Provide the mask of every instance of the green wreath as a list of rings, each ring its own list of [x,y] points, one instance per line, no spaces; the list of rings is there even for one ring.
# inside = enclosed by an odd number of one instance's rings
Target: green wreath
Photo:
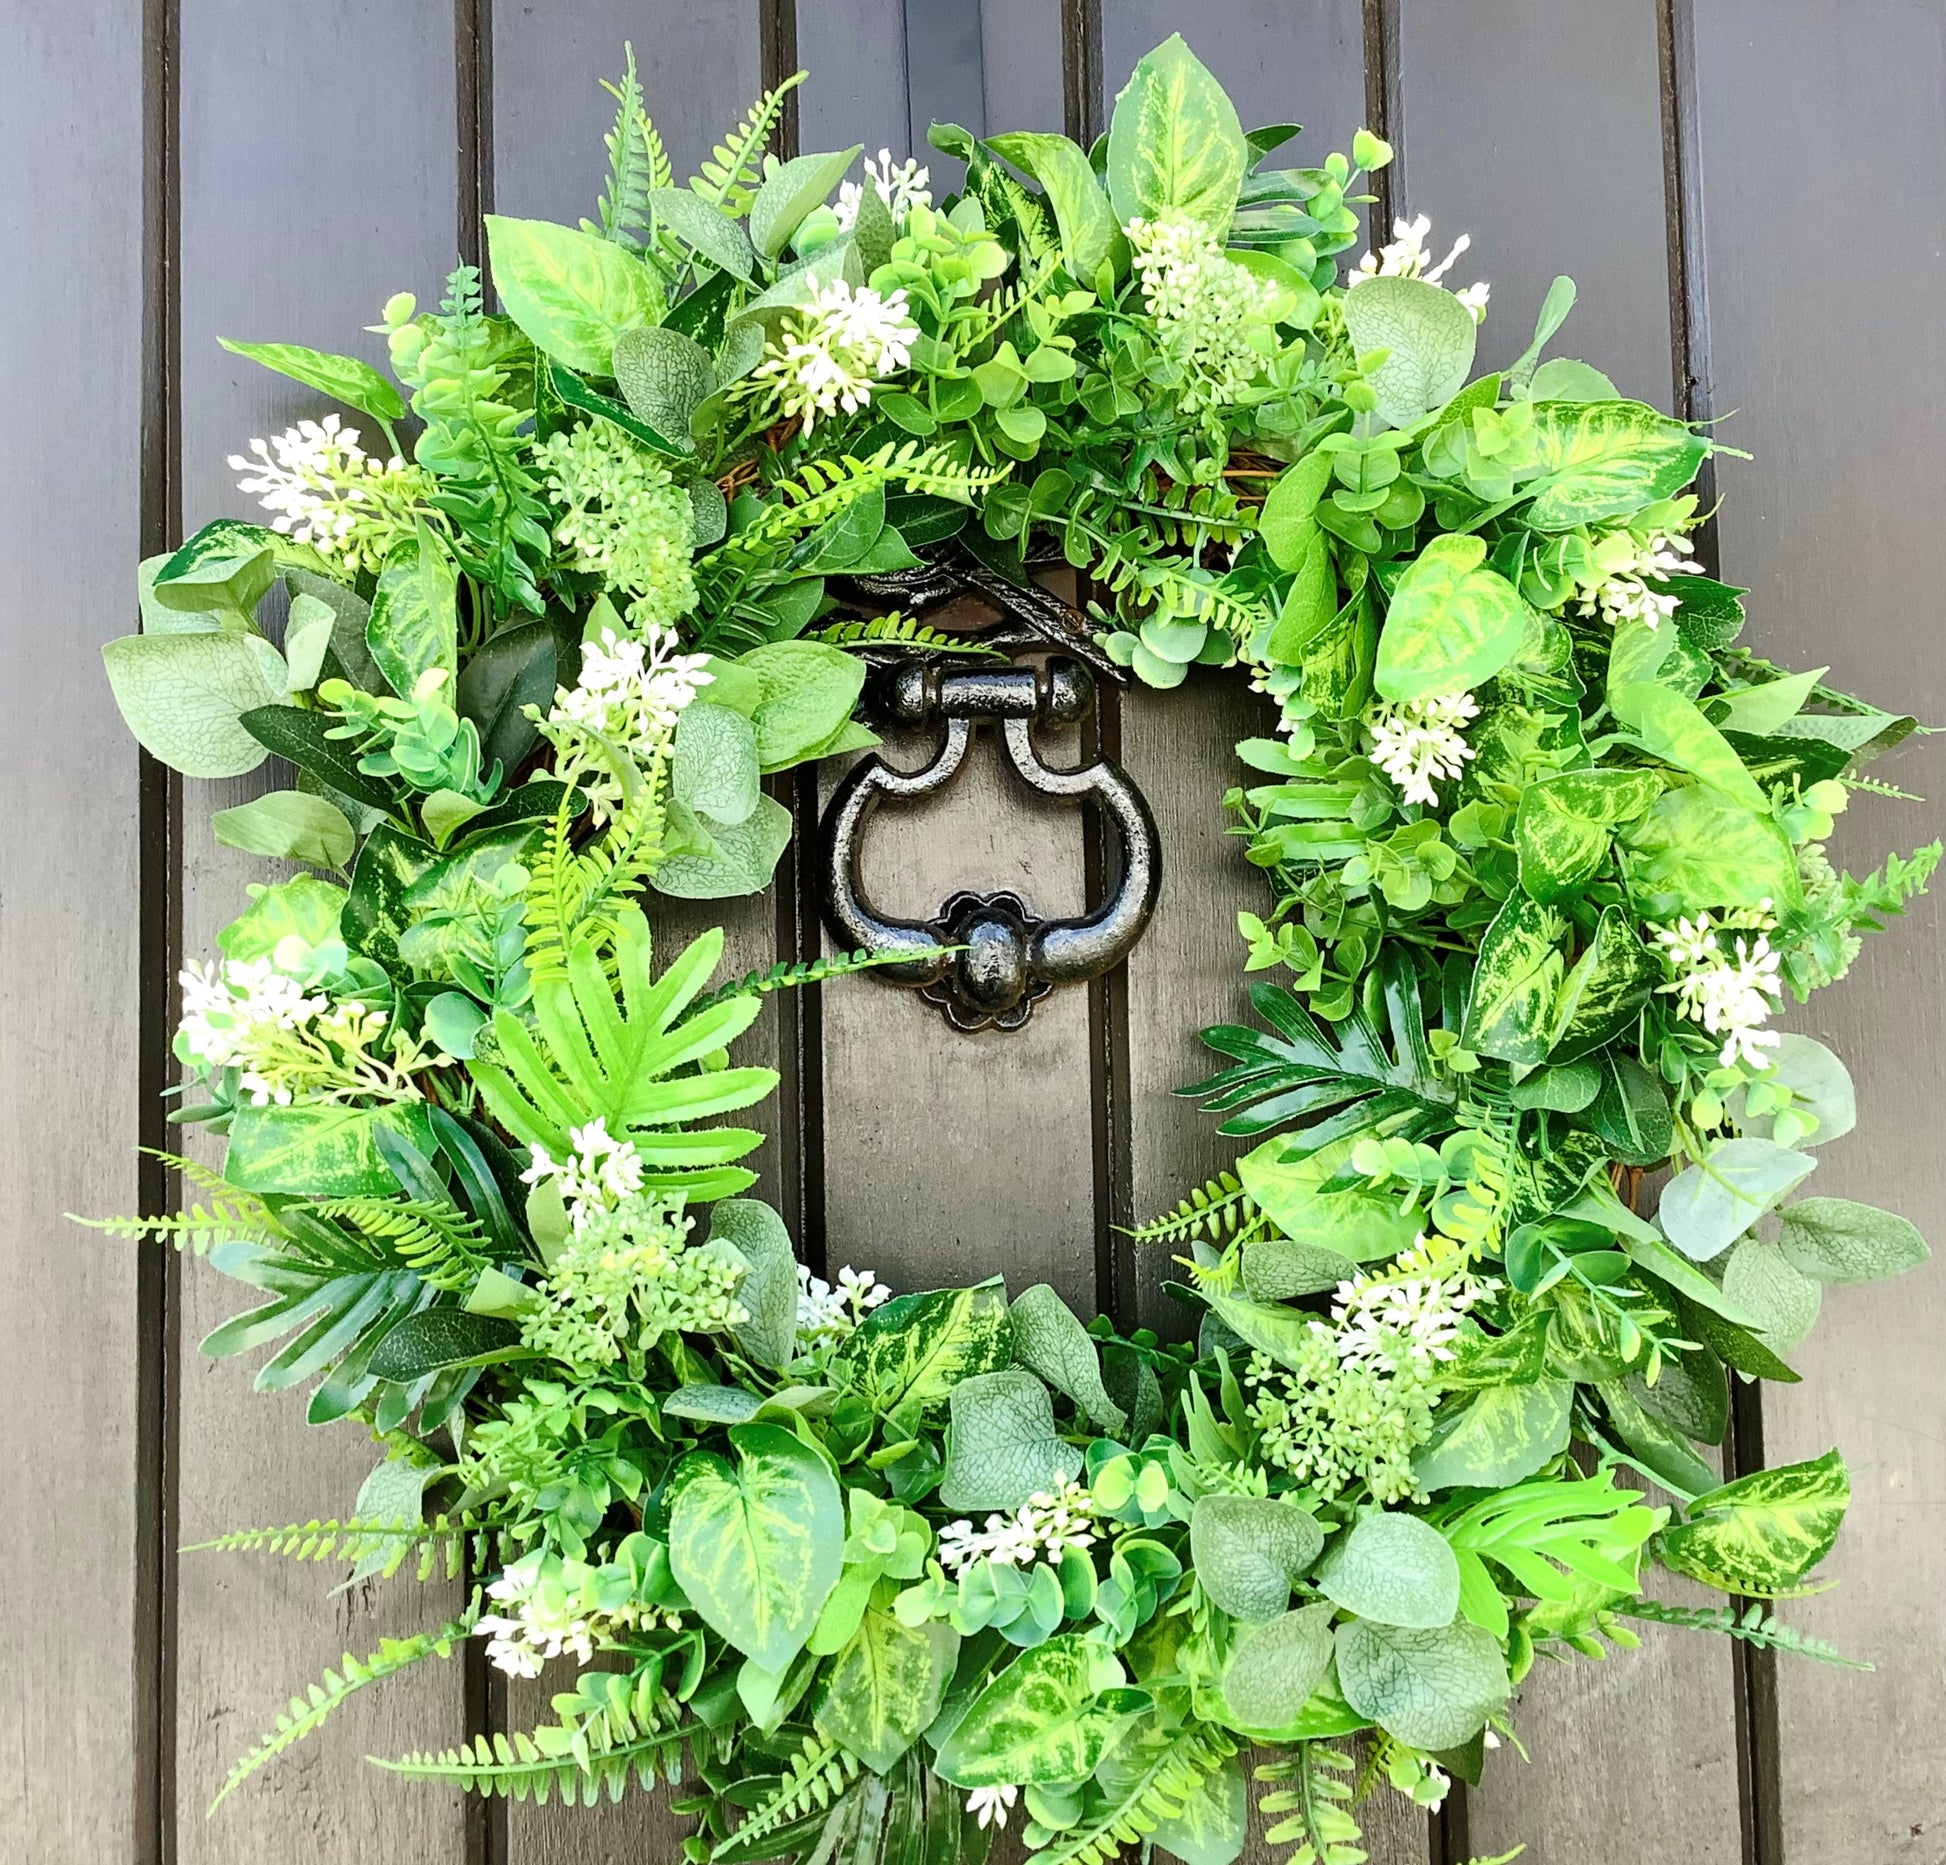
[[[297,783],[214,817],[219,841],[304,870],[263,886],[184,981],[182,1119],[228,1137],[223,1171],[172,1161],[201,1191],[185,1211],[105,1227],[192,1250],[267,1298],[203,1343],[213,1355],[267,1348],[260,1388],[310,1387],[310,1420],[358,1419],[384,1448],[349,1517],[231,1535],[216,1545],[480,1583],[460,1618],[325,1675],[222,1788],[315,1729],[350,1691],[479,1636],[502,1671],[578,1666],[543,1727],[385,1764],[406,1775],[524,1799],[675,1787],[694,1860],[976,1858],[1011,1813],[1048,1861],[1101,1861],[1146,1840],[1195,1865],[1224,1865],[1243,1848],[1251,1748],[1270,1834],[1302,1865],[1357,1857],[1356,1797],[1387,1784],[1425,1806],[1477,1769],[1536,1653],[1599,1655],[1646,1619],[1835,1659],[1762,1605],[1799,1589],[1837,1536],[1849,1489],[1839,1454],[1717,1482],[1733,1379],[1782,1379],[1827,1285],[1902,1272],[1926,1253],[1902,1218],[1796,1190],[1854,1118],[1845,1066],[1817,1041],[1773,1027],[1927,882],[1940,845],[1854,879],[1821,852],[1863,762],[1913,725],[1741,648],[1740,594],[1691,561],[1709,436],[1626,399],[1585,362],[1540,359],[1574,296],[1558,279],[1518,363],[1472,378],[1486,286],[1450,290],[1417,221],[1341,275],[1387,145],[1367,132],[1315,169],[1262,165],[1290,131],[1251,132],[1179,38],[1138,65],[1101,143],[934,128],[965,189],[936,205],[917,163],[767,154],[790,84],[768,95],[679,188],[628,66],[595,221],[487,220],[496,315],[463,265],[436,310],[385,306],[391,371],[285,344],[230,345],[346,406],[232,460],[272,527],[219,520],[141,573],[142,632],[105,650],[121,710],[152,754],[202,778],[288,759]],[[833,621],[833,579],[912,570],[950,547],[1013,579],[1052,549],[1087,576],[1103,650],[1154,687],[1200,663],[1244,667],[1279,715],[1227,802],[1272,904],[1243,922],[1258,1025],[1205,1031],[1224,1066],[1195,1092],[1251,1150],[1142,1237],[1179,1254],[1194,1346],[1077,1319],[1049,1287],[889,1293],[868,1274],[809,1275],[741,1160],[775,1074],[730,1059],[768,992],[862,967],[845,957],[712,986],[723,935],[657,951],[649,902],[762,889],[791,831],[763,776],[876,742],[855,719],[867,647],[944,654],[956,643],[904,615]],[[1757,1604],[1709,1611],[1660,1600],[1664,1572]],[[275,645],[258,613],[281,583],[289,616]]]

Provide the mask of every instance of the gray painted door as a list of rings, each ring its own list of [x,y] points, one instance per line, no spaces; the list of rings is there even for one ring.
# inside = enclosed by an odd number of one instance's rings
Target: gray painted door
[[[717,0],[14,0],[0,82],[1,303],[13,374],[0,509],[9,798],[0,862],[0,1063],[8,1304],[0,1390],[13,1476],[0,1543],[8,1685],[0,1700],[0,1862],[379,1858],[542,1865],[677,1857],[675,1825],[643,1801],[589,1813],[479,1806],[399,1787],[360,1759],[531,1721],[543,1693],[489,1689],[477,1665],[435,1667],[353,1703],[310,1748],[205,1823],[203,1804],[291,1687],[442,1602],[328,1593],[325,1572],[173,1553],[227,1526],[343,1510],[369,1458],[352,1432],[317,1433],[191,1345],[226,1306],[211,1281],[77,1237],[60,1216],[161,1195],[134,1149],[158,1142],[174,969],[232,913],[246,873],[210,843],[207,818],[249,786],[184,788],[136,759],[112,711],[95,648],[129,624],[131,563],[238,504],[219,463],[245,437],[308,411],[301,395],[216,348],[218,334],[343,346],[395,288],[431,288],[489,208],[575,219],[592,199],[607,74],[630,38],[677,163],[699,156],[765,80],[808,64],[793,136],[918,148],[929,120],[1091,132],[1132,59],[1181,28],[1255,121],[1301,116],[1316,149],[1370,122],[1400,147],[1384,211],[1429,212],[1495,284],[1486,360],[1517,347],[1554,272],[1580,280],[1576,349],[1644,399],[1713,420],[1754,459],[1723,464],[1713,549],[1780,659],[1833,658],[1841,683],[1945,716],[1946,12],[1929,0]],[[1104,700],[1095,732],[1145,787],[1163,832],[1167,877],[1155,924],[1123,973],[1048,1001],[1021,1036],[960,1037],[914,1000],[865,980],[770,1011],[753,1038],[786,1074],[785,1118],[762,1163],[813,1261],[870,1263],[906,1283],[992,1270],[1165,1326],[1157,1266],[1133,1260],[1117,1228],[1170,1203],[1227,1161],[1169,1090],[1200,1071],[1194,1034],[1237,997],[1234,913],[1252,897],[1216,804],[1253,708],[1234,682]],[[1846,1447],[1857,1490],[1834,1593],[1797,1609],[1806,1627],[1879,1664],[1876,1676],[1772,1665],[1652,1627],[1641,1653],[1532,1679],[1519,1710],[1532,1768],[1505,1750],[1439,1820],[1378,1819],[1367,1843],[1384,1865],[1440,1865],[1528,1841],[1535,1865],[1938,1861],[1946,1792],[1924,1736],[1946,1713],[1946,1365],[1931,1347],[1946,1297],[1938,1274],[1849,1300],[1807,1353],[1805,1385],[1739,1409],[1734,1462]],[[1831,1173],[1946,1234],[1946,956],[1936,907],[1872,951],[1817,1033],[1901,1060],[1862,1074],[1860,1132]],[[1078,907],[1104,860],[1086,823],[1024,809],[988,767],[933,810],[878,830],[870,876],[894,911],[926,912],[954,888],[1011,886],[1053,912]],[[743,968],[816,949],[807,875],[794,869],[734,918],[731,962]],[[1889,845],[1921,839],[1923,812],[1889,804],[1871,818]],[[1913,740],[1882,774],[1919,790],[1935,760]],[[787,797],[808,826],[820,799],[809,782]]]

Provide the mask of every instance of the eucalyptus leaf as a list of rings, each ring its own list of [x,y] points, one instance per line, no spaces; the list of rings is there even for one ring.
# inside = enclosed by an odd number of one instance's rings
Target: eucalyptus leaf
[[[350,864],[355,844],[353,827],[342,811],[327,801],[295,790],[278,791],[212,815],[211,832],[218,844],[274,859],[294,860],[325,868],[342,869]]]
[[[132,734],[155,758],[190,777],[217,778],[243,775],[262,762],[266,749],[243,722],[245,716],[282,698],[288,684],[285,663],[268,640],[239,631],[132,635],[105,643],[102,654],[116,703]]]
[[[1664,1189],[1658,1211],[1659,1222],[1669,1241],[1694,1261],[1708,1261],[1721,1253],[1817,1167],[1815,1159],[1761,1139],[1739,1138],[1719,1141],[1704,1159],[1683,1169]]]
[[[976,1375],[953,1386],[950,1402],[951,1420],[939,1499],[953,1511],[1014,1510],[1041,1491],[1058,1491],[1062,1483],[1081,1474],[1082,1452],[1062,1440],[1056,1429],[1047,1387],[1029,1371],[1015,1370]]]
[[[1437,1628],[1409,1629],[1357,1619],[1338,1627],[1336,1638],[1337,1675],[1348,1704],[1402,1742],[1428,1750],[1447,1750],[1467,1742],[1504,1705],[1512,1687],[1499,1640],[1478,1626],[1461,1622]]]
[[[1198,1497],[1191,1519],[1191,1554],[1198,1581],[1212,1602],[1238,1620],[1253,1623],[1271,1620],[1284,1612],[1292,1589],[1309,1570],[1323,1548],[1324,1534],[1313,1515],[1280,1499],[1211,1493]],[[1266,1724],[1285,1719],[1255,1719]]]
[[[1098,1346],[1055,1289],[1046,1283],[1028,1288],[1013,1300],[1010,1312],[1016,1361],[1069,1399],[1107,1433],[1118,1436],[1127,1428],[1127,1414],[1110,1398],[1102,1380]]]
[[[1325,1596],[1347,1612],[1391,1626],[1430,1628],[1451,1625],[1458,1608],[1459,1568],[1451,1546],[1435,1527],[1418,1517],[1400,1512],[1380,1512],[1364,1515],[1332,1548],[1320,1569],[1317,1584]]]
[[[1343,300],[1344,327],[1360,355],[1383,349],[1387,358],[1369,376],[1379,412],[1394,427],[1406,427],[1433,410],[1445,406],[1470,375],[1479,328],[1472,311],[1453,294],[1425,280],[1403,277],[1376,277],[1359,283]]]

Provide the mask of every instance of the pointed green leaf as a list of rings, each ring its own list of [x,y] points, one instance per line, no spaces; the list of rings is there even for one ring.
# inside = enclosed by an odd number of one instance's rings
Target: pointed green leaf
[[[538,220],[491,215],[486,217],[492,281],[509,316],[538,349],[574,370],[599,377],[611,374],[613,343],[622,330],[655,322],[658,296],[647,267],[619,245],[597,235]]]
[[[1819,1458],[1750,1474],[1697,1497],[1682,1523],[1666,1527],[1655,1540],[1656,1554],[1667,1566],[1725,1591],[1761,1597],[1794,1588],[1826,1556],[1837,1538],[1850,1497],[1849,1475],[1842,1457],[1834,1450]]]
[[[1123,1668],[1106,1646],[1077,1632],[1056,1636],[1023,1653],[985,1687],[938,1748],[933,1768],[942,1779],[964,1788],[1010,1783],[1069,1783],[1085,1779],[1101,1761],[1119,1724],[1118,1712],[1098,1699],[1124,1684]]]
[[[1430,541],[1397,582],[1379,640],[1374,686],[1383,699],[1400,701],[1473,689],[1502,670],[1520,649],[1533,614],[1512,584],[1485,565],[1486,543],[1473,535],[1443,535]]]
[[[822,1697],[813,1719],[818,1729],[879,1773],[885,1772],[935,1720],[958,1653],[959,1635],[939,1620],[908,1628],[889,1612],[871,1608],[826,1670]]]
[[[1568,926],[1563,914],[1515,894],[1506,901],[1483,936],[1465,1012],[1461,1040],[1468,1049],[1509,1062],[1533,1065],[1546,1059],[1555,1037],[1556,1009],[1566,964],[1559,944]]]
[[[1138,216],[1151,220],[1190,220],[1205,226],[1219,240],[1228,233],[1249,157],[1237,111],[1216,80],[1177,33],[1141,60],[1115,101],[1108,142],[1107,181],[1115,218],[1123,227]]]
[[[729,1432],[739,1460],[735,1467],[711,1453],[693,1453],[678,1466],[669,1493],[669,1553],[672,1572],[693,1606],[713,1630],[765,1670],[781,1671],[802,1648],[840,1574],[845,1527],[840,1489],[824,1459],[784,1428],[746,1423]]]
[[[1528,484],[1538,492],[1527,512],[1528,522],[1540,531],[1563,531],[1598,519],[1631,513],[1656,500],[1671,497],[1690,482],[1709,450],[1707,443],[1682,426],[1639,402],[1536,402],[1532,444],[1540,471]]]
[[[1484,1388],[1461,1405],[1441,1409],[1432,1440],[1413,1457],[1413,1474],[1420,1488],[1430,1492],[1457,1487],[1504,1488],[1535,1473],[1567,1446],[1574,1388],[1566,1381],[1541,1380],[1526,1384]]]

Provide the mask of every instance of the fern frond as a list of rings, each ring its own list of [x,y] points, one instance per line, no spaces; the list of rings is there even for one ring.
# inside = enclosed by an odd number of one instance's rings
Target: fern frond
[[[530,880],[524,899],[528,936],[525,960],[534,979],[565,977],[568,952],[583,929],[612,934],[615,912],[637,892],[664,857],[666,763],[659,748],[649,769],[642,774],[605,830],[583,850],[576,852],[571,840],[573,791],[564,794],[541,845],[530,862]]]
[[[644,1790],[653,1791],[658,1785],[660,1759],[673,1738],[665,1732],[643,1734],[609,1748],[592,1750],[585,1761],[573,1752],[574,1732],[551,1724],[530,1735],[524,1732],[481,1737],[437,1753],[415,1752],[393,1759],[367,1757],[377,1766],[408,1777],[441,1782],[487,1797],[502,1797],[543,1806],[556,1796],[565,1806],[596,1805],[604,1790],[611,1801],[620,1801],[633,1776]]]
[[[766,995],[779,990],[799,988],[887,964],[943,953],[950,948],[935,948],[931,951],[871,953],[863,950],[806,961],[775,964],[767,970],[759,969],[696,1000],[692,1015],[733,998]]]
[[[1279,1759],[1260,1765],[1255,1772],[1259,1784],[1291,1783],[1291,1787],[1259,1796],[1259,1812],[1275,1820],[1263,1834],[1268,1844],[1292,1846],[1284,1865],[1366,1865],[1368,1855],[1360,1844],[1361,1832],[1348,1807],[1354,1794],[1352,1758],[1324,1743],[1307,1740]]]
[[[745,528],[730,535],[700,562],[703,567],[735,563],[764,555],[784,540],[813,531],[877,488],[896,483],[914,492],[966,501],[1004,479],[1012,469],[1010,464],[990,469],[970,467],[947,450],[912,440],[899,444],[888,443],[865,458],[849,455],[803,462],[793,475],[768,486],[765,506]]]
[[[367,1195],[325,1200],[312,1207],[318,1216],[350,1225],[361,1238],[381,1248],[390,1264],[410,1269],[433,1287],[449,1292],[468,1291],[491,1260],[479,1222],[452,1205],[408,1199],[388,1200]]]
[[[857,1779],[863,1765],[847,1751],[827,1740],[808,1736],[774,1792],[739,1825],[734,1834],[712,1853],[713,1859],[733,1845],[741,1849],[797,1819],[827,1807]]]
[[[246,1219],[234,1210],[219,1207],[213,1211],[199,1204],[175,1212],[150,1217],[124,1216],[96,1219],[66,1213],[71,1221],[121,1239],[137,1242],[166,1243],[178,1251],[189,1250],[201,1258],[212,1246],[232,1242],[272,1245],[281,1240],[281,1233],[267,1221]]]
[[[179,1552],[266,1553],[302,1562],[357,1561],[384,1550],[388,1557],[379,1577],[392,1577],[416,1548],[418,1552],[418,1579],[457,1578],[462,1569],[466,1538],[481,1531],[481,1524],[440,1514],[429,1522],[359,1518],[334,1519],[233,1531],[206,1542],[184,1546]]]
[[[114,1216],[100,1220],[67,1212],[70,1221],[115,1237],[137,1242],[159,1242],[203,1257],[213,1245],[233,1241],[262,1244],[277,1244],[284,1235],[260,1197],[229,1182],[221,1173],[194,1160],[159,1149],[145,1147],[143,1151],[183,1177],[210,1197],[211,1205],[195,1204],[171,1213],[142,1216]]]
[[[844,620],[810,632],[806,638],[845,648],[890,645],[975,657],[1004,658],[1001,651],[972,638],[946,634],[906,615],[894,612],[874,618]]]
[[[1116,1759],[1112,1787],[1103,1791],[1104,1804],[1090,1806],[1080,1826],[1067,1831],[1036,1857],[1036,1865],[1109,1865],[1122,1856],[1123,1848],[1139,1845],[1166,1820],[1178,1817],[1202,1784],[1221,1769],[1235,1752],[1235,1745],[1218,1729],[1187,1726],[1162,1740],[1151,1755]]]
[[[1271,616],[1259,602],[1239,596],[1222,586],[1219,574],[1188,561],[1153,555],[1149,534],[1140,526],[1104,542],[1103,551],[1088,573],[1117,597],[1125,612],[1136,608],[1162,620],[1195,620],[1227,633],[1241,645]]]
[[[1236,1175],[1224,1171],[1187,1196],[1169,1213],[1127,1233],[1138,1243],[1177,1245],[1199,1238],[1220,1243],[1261,1214]]]
[[[1846,1657],[1827,1642],[1787,1626],[1759,1602],[1750,1603],[1740,1614],[1734,1607],[1698,1608],[1675,1606],[1644,1598],[1613,1608],[1621,1616],[1653,1623],[1721,1633],[1761,1649],[1786,1651],[1821,1662],[1859,1671],[1874,1671],[1873,1663]]]
[[[665,147],[645,109],[631,44],[625,44],[625,73],[619,83],[603,79],[603,88],[618,102],[614,126],[604,138],[609,157],[609,176],[598,205],[599,229],[607,239],[639,252],[654,218],[647,198],[649,189],[670,186],[672,171]]]
[[[789,95],[808,75],[800,70],[775,88],[765,91],[754,103],[741,123],[713,148],[710,157],[699,164],[700,173],[689,182],[691,189],[703,198],[739,216],[746,214],[754,200],[761,161]]]
[[[246,1778],[288,1748],[316,1730],[340,1704],[357,1691],[434,1655],[444,1657],[471,1632],[472,1614],[446,1624],[437,1631],[400,1640],[382,1639],[378,1652],[362,1660],[346,1652],[338,1670],[326,1670],[320,1680],[310,1685],[305,1696],[292,1696],[287,1712],[279,1715],[271,1733],[236,1764],[207,1809],[212,1816],[227,1796]]]

